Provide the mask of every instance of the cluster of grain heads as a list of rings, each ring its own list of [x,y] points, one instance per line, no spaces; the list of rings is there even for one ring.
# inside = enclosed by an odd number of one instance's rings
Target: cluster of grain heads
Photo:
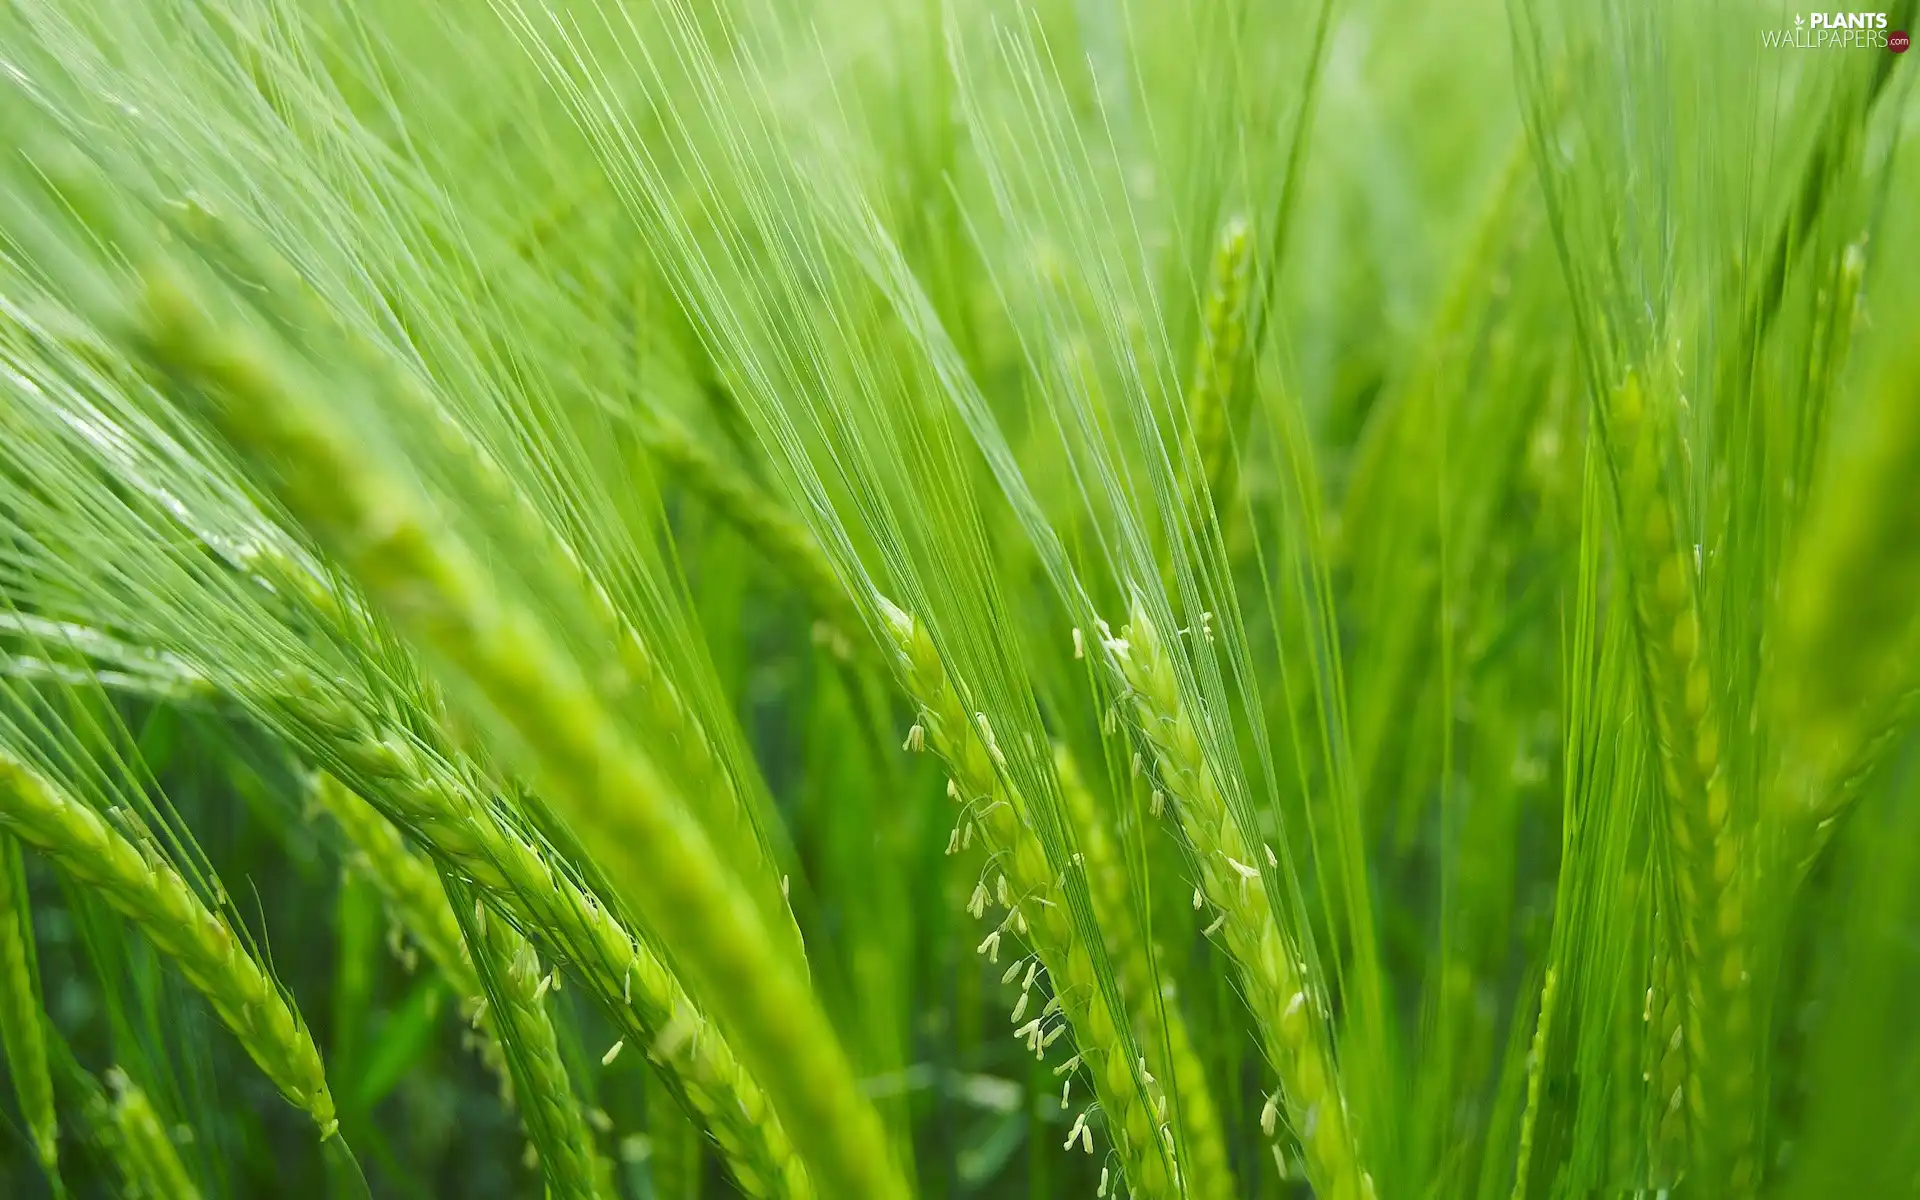
[[[1651,406],[1639,374],[1631,374],[1605,403],[1601,422],[1612,473],[1621,541],[1631,594],[1645,698],[1659,752],[1685,1014],[1672,1035],[1686,1054],[1686,1085],[1667,1099],[1671,1110],[1687,1114],[1695,1173],[1737,1194],[1758,1183],[1754,1148],[1753,1008],[1750,994],[1745,854],[1725,751],[1718,694],[1700,628],[1696,559],[1681,544],[1666,474],[1671,405]]]
[[[1155,1057],[1163,1056],[1171,1071],[1167,1089],[1185,1135],[1182,1147],[1183,1179],[1192,1200],[1225,1200],[1238,1194],[1227,1157],[1226,1142],[1202,1061],[1194,1046],[1171,973],[1161,968],[1129,882],[1126,861],[1116,832],[1065,743],[1057,743],[1054,758],[1064,813],[1075,832],[1094,910],[1124,1000],[1144,1048]]]
[[[1093,955],[1066,908],[1057,873],[1032,826],[1024,800],[995,765],[1003,756],[984,713],[969,717],[929,633],[915,617],[882,598],[880,604],[903,688],[919,709],[919,719],[908,739],[908,749],[929,747],[945,761],[951,773],[950,794],[962,808],[955,847],[970,843],[976,828],[989,854],[986,881],[977,886],[969,903],[969,914],[980,920],[992,906],[1005,910],[978,949],[996,963],[1006,934],[1021,936],[1034,949],[1032,963],[1013,962],[1003,978],[1023,984],[1014,1013],[1016,1025],[1029,1014],[1029,991],[1043,970],[1054,996],[1015,1032],[1039,1056],[1071,1030],[1077,1052],[1058,1069],[1067,1076],[1083,1064],[1091,1077],[1126,1182],[1134,1195],[1151,1198],[1179,1194],[1174,1148],[1164,1112],[1151,1093],[1151,1072],[1130,1051],[1126,1015],[1113,1012],[1095,969]],[[1082,1112],[1067,1142],[1091,1148],[1091,1135]]]
[[[51,1076],[49,1071],[33,929],[20,848],[13,837],[0,832],[0,1048],[4,1048],[6,1063],[38,1160],[51,1179],[58,1176],[58,1129]]]
[[[107,1071],[106,1080],[112,1094],[105,1113],[97,1114],[108,1129],[114,1159],[129,1195],[136,1200],[196,1200],[202,1194],[184,1165],[169,1130],[145,1093],[124,1071],[116,1067]]]
[[[1319,1193],[1336,1200],[1365,1200],[1373,1194],[1372,1178],[1364,1168],[1332,1051],[1333,1040],[1322,988],[1310,976],[1295,943],[1272,906],[1261,873],[1279,862],[1269,846],[1250,846],[1229,804],[1225,778],[1213,762],[1197,716],[1182,696],[1170,649],[1137,598],[1121,634],[1102,638],[1102,648],[1145,746],[1151,752],[1164,800],[1190,844],[1199,877],[1196,901],[1214,913],[1206,932],[1219,937],[1238,967],[1243,993],[1268,1058],[1280,1079],[1280,1090],[1262,1112],[1263,1131],[1272,1135],[1282,1108],[1305,1154],[1309,1176]]]
[[[326,387],[242,327],[215,324],[178,272],[161,269],[147,273],[133,337],[140,354],[198,406],[301,524],[336,556],[374,601],[454,679],[475,715],[507,731],[543,800],[604,858],[643,922],[657,935],[696,999],[712,1014],[771,1103],[821,1191],[838,1196],[891,1200],[906,1191],[877,1116],[856,1087],[851,1068],[802,970],[764,912],[655,764],[631,742],[559,641],[532,610],[511,600],[483,562],[436,517],[431,503],[400,475],[366,459],[356,434],[325,401]]]
[[[738,1187],[757,1200],[806,1200],[814,1194],[807,1171],[758,1084],[739,1062],[725,1037],[704,1018],[668,967],[610,906],[569,873],[548,848],[512,826],[451,761],[431,752],[399,728],[375,729],[356,708],[332,695],[316,680],[294,685],[284,699],[287,718],[302,739],[350,772],[434,853],[461,872],[479,892],[491,913],[526,930],[554,957],[570,961],[618,1029],[676,1081],[678,1091],[712,1136]],[[401,850],[384,829],[369,826],[370,807],[337,785],[322,801],[343,823],[363,852]],[[407,891],[424,893],[433,870],[409,857],[408,863],[389,862],[390,879],[406,870],[418,883]],[[447,939],[443,921],[458,921],[442,898],[441,910],[411,928],[441,927],[427,946]],[[461,994],[479,996],[477,979]],[[472,981],[470,965],[462,961],[462,976]]]
[[[676,977],[622,916],[576,878],[545,844],[514,826],[451,756],[431,750],[399,726],[375,727],[357,706],[318,679],[284,674],[274,704],[294,737],[350,774],[434,853],[456,868],[480,891],[490,919],[512,922],[529,932],[551,956],[571,962],[625,1040],[631,1040],[675,1081],[676,1090],[711,1135],[736,1185],[756,1200],[806,1200],[814,1194],[808,1174],[760,1087],[738,1061],[726,1039],[699,1012]],[[404,851],[393,827],[350,791],[334,782],[320,793],[321,805],[336,816],[362,853],[379,863],[389,903],[414,914],[405,920],[432,956],[434,944],[459,947],[458,917],[445,900],[435,871]],[[482,994],[469,962],[462,958],[456,983],[464,996]],[[479,1022],[484,1029],[493,1018],[482,1010]],[[412,885],[394,888],[404,875]]]
[[[35,847],[67,875],[95,890],[101,898],[137,926],[208,1001],[256,1063],[290,1101],[310,1114],[324,1139],[336,1134],[338,1123],[319,1054],[299,1014],[224,919],[209,909],[173,866],[149,845],[144,851],[112,827],[106,818],[9,752],[0,749],[0,824],[22,841]]]

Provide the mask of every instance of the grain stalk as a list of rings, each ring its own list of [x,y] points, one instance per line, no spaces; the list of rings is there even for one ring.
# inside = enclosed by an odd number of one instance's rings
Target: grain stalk
[[[1304,1150],[1310,1178],[1318,1193],[1332,1200],[1368,1200],[1373,1194],[1373,1181],[1363,1166],[1332,1053],[1332,1036],[1322,990],[1306,977],[1306,966],[1270,903],[1260,873],[1278,864],[1270,847],[1250,847],[1230,807],[1222,778],[1211,761],[1194,714],[1183,700],[1170,654],[1157,628],[1136,598],[1127,628],[1102,643],[1140,735],[1153,755],[1163,796],[1191,845],[1199,876],[1198,895],[1217,914],[1207,933],[1218,933],[1238,966],[1243,991],[1271,1066],[1280,1077],[1281,1089],[1262,1114],[1262,1129],[1270,1135],[1282,1107]]]
[[[367,461],[352,431],[320,400],[317,386],[239,331],[214,325],[174,273],[148,273],[134,335],[144,357],[197,399],[228,441],[257,467],[283,503],[354,573],[376,603],[468,685],[474,705],[512,729],[550,804],[605,852],[648,926],[657,933],[762,1086],[822,1191],[841,1196],[892,1200],[906,1193],[877,1116],[860,1093],[836,1037],[785,941],[648,758],[637,752],[568,655],[530,611],[507,600],[490,574],[411,486]]]
[[[44,853],[65,873],[96,890],[109,905],[133,922],[207,999],[256,1063],[290,1101],[311,1115],[325,1140],[337,1133],[338,1123],[320,1056],[297,1012],[227,924],[205,904],[169,862],[151,848],[145,853],[113,828],[104,817],[4,750],[0,750],[0,825]]]
[[[58,1178],[58,1125],[47,1053],[34,933],[20,848],[14,838],[0,832],[0,1045],[4,1046],[7,1065],[38,1161],[51,1180]]]
[[[1197,1200],[1225,1200],[1238,1194],[1228,1161],[1225,1140],[1204,1067],[1189,1034],[1171,974],[1156,967],[1150,938],[1134,905],[1123,853],[1097,800],[1064,743],[1056,743],[1054,759],[1065,816],[1074,828],[1094,910],[1125,1002],[1145,1048],[1163,1055],[1171,1070],[1171,1092],[1184,1137],[1184,1173],[1189,1196]]]
[[[1140,1197],[1177,1196],[1170,1134],[1163,1126],[1164,1117],[1149,1091],[1151,1074],[1125,1050],[1124,1016],[1111,1011],[1088,948],[1065,906],[1066,900],[1041,842],[1030,825],[1023,799],[994,767],[1000,752],[984,714],[970,719],[929,634],[913,616],[882,599],[882,615],[895,647],[902,684],[921,711],[909,748],[929,744],[953,772],[951,794],[963,807],[963,842],[977,829],[985,841],[995,885],[980,884],[969,910],[977,918],[995,901],[1009,914],[982,944],[981,951],[996,961],[1003,929],[1025,937],[1052,987],[1053,1001],[1016,1032],[1040,1056],[1062,1034],[1071,1029],[1078,1050],[1062,1070],[1086,1065],[1128,1186]],[[1027,995],[1039,972],[1028,969],[1014,1014],[1016,1024],[1027,1014]],[[1066,1024],[1047,1027],[1056,1008]],[[1084,1113],[1073,1131],[1085,1129]]]

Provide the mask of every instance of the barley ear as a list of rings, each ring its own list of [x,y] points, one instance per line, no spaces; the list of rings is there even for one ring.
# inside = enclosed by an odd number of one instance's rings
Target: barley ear
[[[504,919],[474,919],[474,892],[450,874],[445,877],[448,898],[461,927],[486,1000],[490,1027],[500,1044],[510,1070],[523,1123],[545,1179],[549,1196],[564,1200],[594,1200],[601,1195],[597,1157],[585,1113],[571,1083],[547,1003],[551,978],[530,943]]]
[[[4,1045],[7,1066],[39,1162],[51,1179],[58,1174],[58,1128],[46,1045],[33,928],[20,849],[14,838],[0,831],[0,1045]]]
[[[1026,816],[1024,799],[994,770],[994,756],[1001,752],[989,739],[987,718],[969,719],[931,636],[912,615],[881,599],[882,616],[894,643],[904,688],[921,707],[925,742],[946,761],[965,808],[962,818],[982,831],[995,869],[1006,876],[1009,917],[1000,924],[1023,932],[1043,968],[1077,1046],[1077,1058],[1087,1065],[1127,1182],[1135,1196],[1158,1197],[1179,1194],[1174,1158],[1132,1048],[1128,1015],[1112,1011],[1094,965],[1094,955],[1067,911],[1054,869]],[[1029,1049],[1044,1053],[1043,1018],[1037,1017],[1026,1029]],[[997,948],[1001,931],[996,927],[983,945]]]
[[[1196,507],[1208,503],[1223,511],[1230,502],[1237,475],[1235,441],[1245,405],[1237,399],[1246,393],[1242,378],[1245,366],[1252,239],[1248,223],[1238,215],[1225,222],[1212,261],[1201,313],[1201,326],[1188,393],[1188,413],[1193,429],[1201,475],[1189,488]]]
[[[1330,1016],[1324,1009],[1324,989],[1305,972],[1305,961],[1270,903],[1259,873],[1270,865],[1263,850],[1248,843],[1229,804],[1224,779],[1213,762],[1197,718],[1184,699],[1168,646],[1137,597],[1126,628],[1103,647],[1145,747],[1150,751],[1172,811],[1193,850],[1204,899],[1216,915],[1213,925],[1238,968],[1244,994],[1269,1062],[1280,1078],[1282,1104],[1305,1153],[1309,1176],[1317,1191],[1340,1200],[1364,1200],[1372,1191],[1371,1178],[1364,1169],[1335,1061]]]
[[[1603,433],[1613,468],[1619,526],[1634,614],[1644,695],[1652,720],[1666,805],[1665,822],[1684,990],[1687,1070],[1683,1111],[1690,1130],[1696,1178],[1739,1195],[1758,1183],[1755,1151],[1754,1018],[1749,983],[1748,855],[1728,767],[1720,696],[1701,627],[1696,562],[1680,541],[1662,458],[1669,412],[1652,406],[1640,376],[1631,373],[1603,409]]]
[[[1521,1121],[1514,1182],[1511,1194],[1514,1200],[1526,1200],[1533,1155],[1534,1138],[1543,1099],[1549,1036],[1554,1017],[1557,975],[1549,966],[1541,990],[1535,1029],[1527,1056],[1526,1095]]]
[[[96,890],[103,900],[131,921],[207,1000],[255,1061],[287,1099],[310,1114],[324,1139],[337,1133],[338,1123],[319,1054],[299,1014],[225,921],[207,907],[169,862],[144,854],[87,805],[0,748],[0,825],[44,854],[69,877]]]
[[[239,227],[195,208],[194,235],[232,268],[260,284],[253,298],[276,322],[328,332],[381,395],[389,416],[432,433],[436,451],[482,497],[491,513],[511,533],[516,547],[535,556],[530,565],[571,589],[583,614],[595,623],[594,643],[610,647],[617,670],[603,672],[602,682],[622,710],[655,734],[648,748],[668,774],[704,801],[696,815],[762,909],[777,943],[805,971],[805,950],[753,807],[736,782],[712,736],[661,663],[657,650],[618,606],[605,584],[486,448],[410,374],[394,365],[339,324],[286,262]],[[295,575],[304,594],[314,591],[311,576],[276,563],[275,578]]]
[[[1055,763],[1064,809],[1076,832],[1097,917],[1143,1049],[1153,1057],[1163,1056],[1171,1068],[1169,1092],[1184,1136],[1181,1152],[1184,1178],[1192,1200],[1228,1200],[1239,1193],[1228,1162],[1225,1138],[1204,1067],[1194,1045],[1171,978],[1155,966],[1153,947],[1132,898],[1123,851],[1106,816],[1066,744],[1055,745]]]
[[[651,734],[647,752],[676,784],[704,801],[695,814],[738,880],[759,905],[776,946],[804,973],[807,969],[804,945],[752,807],[722,757],[711,734],[663,666],[656,649],[615,603],[612,596],[574,549],[541,516],[502,468],[408,381],[396,380],[386,391],[414,409],[413,418],[440,431],[440,449],[488,496],[494,510],[514,526],[521,542],[539,551],[550,574],[569,585],[596,626],[596,643],[611,646],[620,669],[617,698]]]
[[[308,791],[317,807],[331,816],[351,846],[349,862],[381,895],[394,926],[413,939],[455,994],[469,1005],[477,1005],[485,993],[469,954],[461,924],[449,900],[441,875],[429,861],[409,851],[400,830],[365,800],[330,774],[320,773],[313,777]],[[500,1083],[503,1101],[513,1104],[513,1081],[508,1063],[495,1032],[496,1012],[481,1004],[478,1012],[472,1014],[476,1028],[475,1050]],[[500,905],[500,897],[489,893],[489,905]]]
[[[416,941],[458,996],[479,996],[480,985],[469,960],[460,926],[434,865],[409,850],[399,829],[364,799],[331,775],[320,773],[312,778],[308,792],[317,806],[333,818],[354,851],[354,864],[384,899],[391,918]]]

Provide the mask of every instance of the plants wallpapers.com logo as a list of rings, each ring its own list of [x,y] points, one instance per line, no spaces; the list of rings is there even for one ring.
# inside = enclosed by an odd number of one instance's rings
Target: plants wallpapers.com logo
[[[1769,48],[1826,50],[1871,49],[1903,53],[1910,47],[1910,36],[1904,31],[1888,29],[1888,15],[1883,12],[1818,12],[1795,16],[1793,28],[1762,30],[1762,44]]]

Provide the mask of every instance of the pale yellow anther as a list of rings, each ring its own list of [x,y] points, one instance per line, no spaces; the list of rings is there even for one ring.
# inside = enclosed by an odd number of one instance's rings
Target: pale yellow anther
[[[1086,1126],[1086,1117],[1084,1111],[1077,1117],[1062,1148],[1070,1151],[1079,1139]]]
[[[976,953],[987,956],[990,962],[997,962],[1001,938],[999,930],[991,931],[976,949]]]

